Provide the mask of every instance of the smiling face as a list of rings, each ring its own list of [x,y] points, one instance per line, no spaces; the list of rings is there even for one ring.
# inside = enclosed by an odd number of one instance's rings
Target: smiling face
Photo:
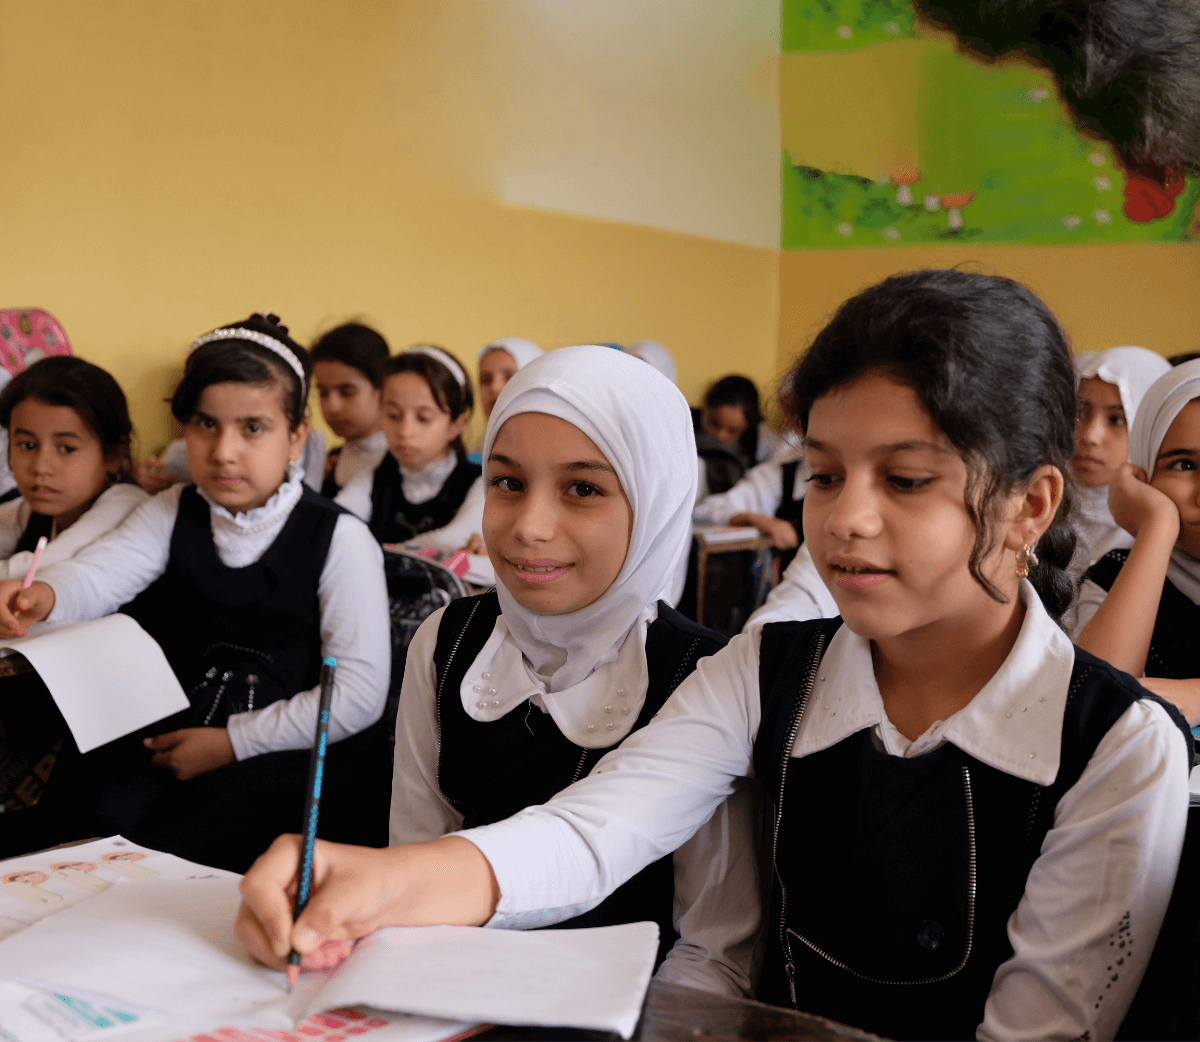
[[[479,372],[480,398],[485,417],[490,417],[497,399],[504,387],[518,371],[517,363],[511,354],[505,349],[495,348],[486,353],[480,361]]]
[[[854,632],[878,641],[923,630],[934,633],[947,622],[955,629],[1012,613],[1016,591],[1015,566],[1000,539],[980,568],[1008,600],[1006,605],[993,600],[970,574],[969,563],[976,533],[964,500],[969,471],[909,386],[877,373],[869,373],[818,398],[810,411],[805,443],[813,478],[804,504],[804,533],[816,567],[838,604],[841,615]],[[1005,509],[1015,515],[1015,503],[1005,503]]]
[[[1096,488],[1107,486],[1128,457],[1128,419],[1123,408],[1118,387],[1097,377],[1080,380],[1077,396],[1076,448],[1071,460],[1071,470],[1076,479],[1085,487]]]
[[[748,427],[748,421],[744,410],[740,405],[725,404],[704,408],[704,426],[707,433],[724,442],[737,443]]]
[[[1159,449],[1150,483],[1154,487],[1168,496],[1179,510],[1181,525],[1177,545],[1194,557],[1200,558],[1200,398],[1185,405],[1170,426]]]
[[[507,420],[495,436],[487,463],[488,487],[483,520],[483,538],[498,579],[522,607],[541,614],[568,614],[595,602],[612,584],[623,566],[632,534],[633,509],[611,464],[588,436],[567,421],[543,413],[521,413]]]
[[[362,440],[380,430],[381,410],[381,393],[360,370],[336,360],[322,360],[313,365],[313,378],[318,388],[321,410],[326,421],[337,436],[350,440]]]
[[[438,402],[429,384],[421,375],[411,372],[401,372],[385,378],[382,390],[382,427],[391,453],[404,468],[410,471],[417,471],[447,456],[453,443],[461,434],[468,419],[466,413],[454,420]]]
[[[294,431],[289,430],[280,384],[273,381],[262,384],[226,382],[209,385],[201,393],[194,413],[185,428],[188,467],[197,485],[210,499],[233,513],[242,513],[264,505],[286,480],[288,464],[300,457],[309,428],[306,420]]]
[[[10,423],[10,463],[19,491],[34,512],[55,518],[58,531],[65,529],[82,515],[108,484],[108,471],[115,461],[106,460],[101,441],[73,408],[51,405],[36,398],[26,398],[13,408]]]

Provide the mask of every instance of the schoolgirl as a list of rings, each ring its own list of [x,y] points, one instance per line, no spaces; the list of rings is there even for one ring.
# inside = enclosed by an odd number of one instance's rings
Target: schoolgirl
[[[461,436],[473,406],[473,395],[464,368],[451,354],[436,346],[412,347],[382,363],[382,426],[389,452],[375,469],[361,471],[338,495],[335,501],[365,521],[379,543],[403,543],[409,546],[454,550],[469,546],[481,531],[484,496],[481,467],[467,460]]]
[[[1132,546],[1132,537],[1115,522],[1108,506],[1108,485],[1129,456],[1129,431],[1143,396],[1150,385],[1171,367],[1160,355],[1140,347],[1122,347],[1075,357],[1075,366],[1078,377],[1077,399],[1076,446],[1071,462],[1071,473],[1082,490],[1076,528],[1078,544],[1069,572],[1077,582],[1088,568],[1111,550]]]
[[[1116,521],[1136,537],[1131,548],[1112,550],[1087,572],[1079,594],[1080,645],[1140,678],[1142,685],[1175,703],[1191,723],[1200,723],[1200,518],[1200,363],[1198,359],[1168,370],[1146,391],[1130,434],[1130,462],[1120,468],[1110,484],[1109,498]]]
[[[498,579],[495,591],[453,603],[424,622],[410,647],[398,723],[390,836],[394,845],[431,840],[462,827],[490,823],[546,799],[592,769],[605,753],[648,722],[698,660],[724,645],[722,637],[687,620],[660,599],[688,543],[692,440],[685,399],[668,381],[602,346],[564,348],[531,363],[513,378],[499,400],[485,434],[488,493],[483,532]],[[750,830],[752,803],[748,790],[674,856],[655,861],[601,904],[559,925],[596,926],[649,919],[659,923],[663,975],[680,983],[741,995],[747,992],[758,917],[754,858],[728,858],[719,851],[721,832]]]
[[[243,871],[283,823],[299,828],[308,758],[316,726],[319,669],[324,655],[337,659],[330,730],[331,754],[355,765],[357,783],[368,760],[370,728],[383,711],[389,676],[388,614],[380,551],[364,525],[304,485],[296,464],[307,433],[308,359],[274,316],[256,316],[206,333],[196,341],[171,405],[174,417],[185,426],[189,466],[197,484],[173,487],[136,509],[120,527],[68,560],[46,569],[26,592],[15,579],[0,583],[0,627],[19,634],[32,621],[92,619],[122,609],[159,641],[192,706],[134,741],[122,740],[88,754],[72,827],[87,835],[115,833],[202,862]],[[338,810],[327,817],[364,837],[358,793],[344,783],[345,772],[331,760],[327,773]]]
[[[376,468],[387,452],[387,442],[381,427],[381,380],[379,368],[389,355],[388,343],[374,329],[352,321],[337,327],[322,336],[312,349],[313,377],[318,389],[322,414],[336,436],[346,439],[341,447],[333,450],[327,456],[322,494],[332,499],[359,472]]]
[[[513,337],[495,340],[481,348],[478,355],[480,402],[485,418],[490,418],[500,392],[518,371],[544,353],[540,347],[528,340]]]
[[[0,578],[25,578],[40,536],[50,540],[40,560],[42,569],[69,558],[121,523],[129,513],[150,497],[129,480],[131,426],[124,394],[110,373],[75,356],[56,356],[40,360],[16,376],[0,395],[0,425],[8,432],[9,460],[21,497],[0,505]]]
[[[285,887],[296,871],[296,843],[282,837],[246,880],[239,932],[258,955],[279,964],[293,940],[309,952],[324,938],[355,936],[386,922],[479,922],[590,901],[684,840],[752,769],[768,794],[771,884],[760,997],[898,1038],[1111,1038],[1121,1023],[1154,945],[1174,879],[1184,832],[1190,739],[1176,716],[1127,676],[1071,645],[1054,620],[1071,597],[1064,569],[1074,547],[1064,477],[1073,442],[1074,378],[1062,331],[1041,302],[1010,280],[957,271],[930,271],[893,277],[844,303],[795,370],[793,407],[813,474],[805,505],[805,543],[841,608],[841,620],[776,624],[735,638],[682,684],[651,724],[632,735],[591,774],[549,802],[506,821],[416,847],[365,853],[322,845],[316,896],[293,930]]]

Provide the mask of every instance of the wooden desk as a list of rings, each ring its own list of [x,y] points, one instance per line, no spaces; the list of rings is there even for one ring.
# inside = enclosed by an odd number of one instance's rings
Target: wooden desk
[[[772,539],[764,534],[743,539],[709,543],[698,533],[694,532],[697,554],[696,619],[704,626],[707,577],[707,560],[710,555],[759,550],[769,548],[773,545]]]
[[[732,999],[662,981],[654,977],[651,982],[633,1039],[648,1042],[674,1042],[680,1040],[827,1040],[834,1042],[867,1042],[877,1037],[824,1019],[753,1001]],[[573,1029],[555,1029],[531,1027],[494,1027],[474,1037],[499,1042],[515,1040],[584,1040],[617,1039],[617,1035]]]

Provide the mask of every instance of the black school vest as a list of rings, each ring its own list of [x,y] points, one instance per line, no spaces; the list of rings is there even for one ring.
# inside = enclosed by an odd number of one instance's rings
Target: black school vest
[[[1200,677],[1200,609],[1167,578],[1164,584],[1146,661],[1145,676],[1185,680]],[[1109,552],[1090,568],[1083,578],[1094,582],[1106,591],[1110,591],[1129,554],[1129,549],[1118,549]]]
[[[784,571],[795,557],[804,539],[802,523],[804,497],[796,498],[794,493],[796,474],[800,463],[797,459],[782,466],[781,476],[782,480],[782,495],[780,505],[774,514],[776,518],[790,522],[797,533],[798,541],[797,547],[780,552],[780,574]]]
[[[51,516],[32,513],[24,531],[13,552],[14,554],[25,551],[34,552],[40,537],[45,536],[48,540],[51,535],[53,526],[53,520]]]
[[[762,722],[754,750],[755,769],[772,807],[768,850],[773,849],[773,871],[760,999],[851,1024],[895,1039],[974,1039],[997,967],[1013,954],[1005,931],[1063,794],[1076,782],[1108,728],[1139,698],[1154,698],[1131,678],[1078,648],[1065,711],[1059,773],[1051,786],[1041,786],[992,768],[949,744],[910,760],[877,749],[867,728],[828,749],[797,759],[789,751],[813,684],[821,655],[842,620],[768,624],[763,628],[760,663]],[[1128,943],[1154,943],[1127,923],[1113,936],[1114,952]],[[1190,734],[1176,712],[1176,721],[1190,746]]]
[[[229,715],[266,705],[317,685],[322,661],[318,586],[338,518],[345,511],[306,487],[275,540],[257,562],[237,569],[222,564],[213,540],[209,507],[192,485],[181,493],[166,572],[120,611],[132,616],[159,643],[192,704],[191,725],[224,726]]]
[[[583,749],[563,735],[550,715],[525,702],[494,722],[477,722],[464,710],[459,690],[464,676],[492,633],[501,608],[495,592],[454,601],[444,610],[434,654],[441,738],[438,777],[442,795],[464,815],[464,829],[500,821],[526,807],[540,804],[588,773],[611,748]],[[646,699],[632,730],[644,727],[701,658],[717,652],[726,642],[722,636],[689,620],[661,601],[657,619],[647,628],[646,649],[649,683]],[[677,938],[673,928],[674,870],[670,854],[643,869],[592,910],[555,926],[562,929],[601,926],[647,920],[659,923],[660,931],[659,963]]]
[[[462,457],[433,499],[419,504],[411,504],[404,495],[400,470],[395,458],[388,452],[375,470],[371,496],[372,510],[369,528],[379,543],[405,542],[425,532],[436,530],[448,525],[458,511],[472,486],[482,473],[482,467]]]

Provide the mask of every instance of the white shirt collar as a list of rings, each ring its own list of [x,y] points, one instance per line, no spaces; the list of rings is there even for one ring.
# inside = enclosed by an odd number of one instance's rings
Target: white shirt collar
[[[456,453],[452,451],[442,459],[435,461],[418,471],[410,471],[401,466],[402,487],[406,498],[410,503],[415,504],[426,502],[434,498],[457,466],[459,461]]]
[[[210,507],[215,532],[218,526],[234,535],[250,535],[277,526],[288,516],[303,493],[303,470],[297,463],[289,464],[287,478],[265,504],[252,510],[235,514],[215,502],[197,485],[197,489]]]
[[[367,469],[375,470],[387,452],[387,438],[381,430],[373,434],[360,440],[345,442],[338,455],[335,467],[335,479],[339,487],[343,487],[362,470]]]
[[[1051,784],[1058,773],[1062,724],[1074,661],[1074,647],[1046,612],[1032,586],[1025,582],[1020,592],[1027,610],[1017,641],[999,670],[967,705],[946,720],[937,722],[910,744],[887,717],[874,675],[869,641],[843,626],[838,630],[824,655],[808,706],[792,748],[792,756],[803,756],[828,748],[863,728],[873,727],[885,750],[892,755],[915,758],[947,741],[977,759],[1008,774],[1043,785]]]

